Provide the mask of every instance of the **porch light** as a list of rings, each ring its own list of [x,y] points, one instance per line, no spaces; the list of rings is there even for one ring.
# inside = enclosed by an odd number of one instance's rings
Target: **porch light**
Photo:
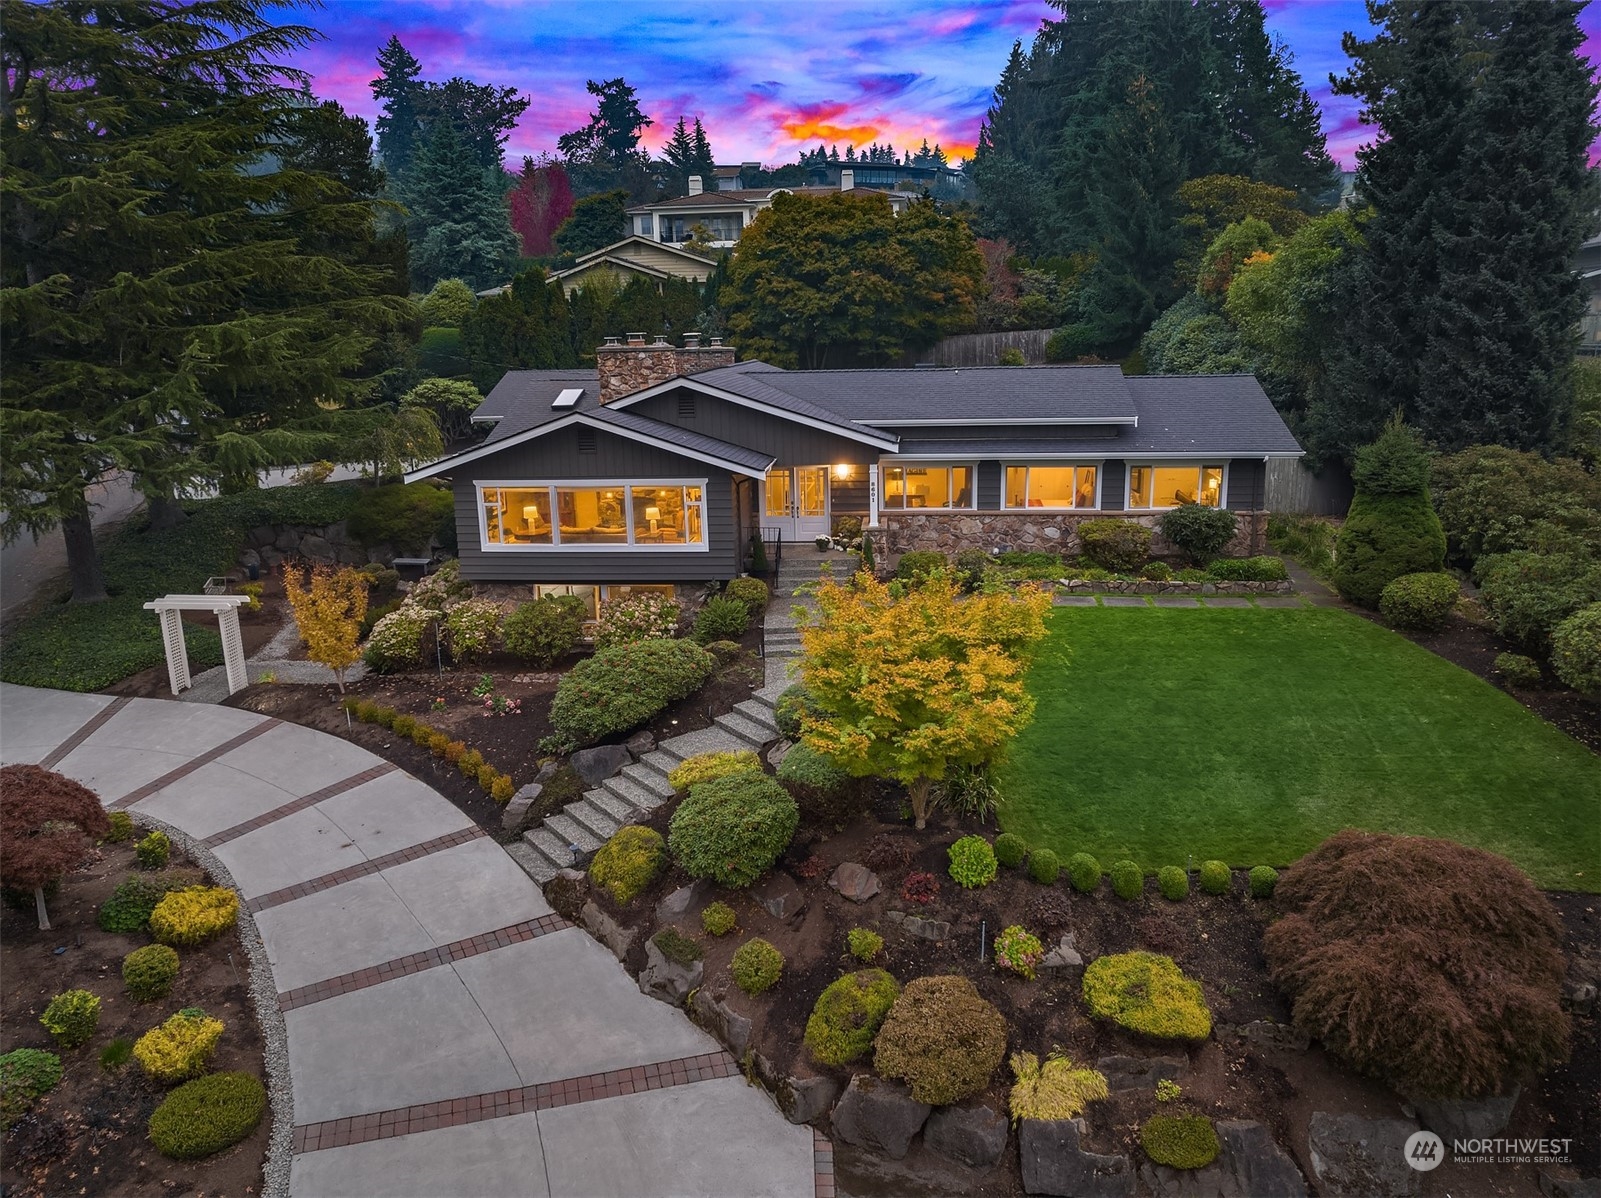
[[[848,464],[836,464],[833,468],[834,478],[844,480],[849,478],[851,473],[851,466]]]

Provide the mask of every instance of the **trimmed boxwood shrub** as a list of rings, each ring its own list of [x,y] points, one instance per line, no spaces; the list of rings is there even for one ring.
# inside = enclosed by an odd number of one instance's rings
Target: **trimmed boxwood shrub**
[[[1271,866],[1261,865],[1251,869],[1248,876],[1249,892],[1253,898],[1268,899],[1273,897],[1279,876],[1278,871]]]
[[[1346,830],[1332,837],[1286,870],[1276,890],[1279,917],[1264,932],[1263,948],[1273,983],[1291,1000],[1293,1024],[1355,1070],[1381,1077],[1404,1095],[1416,1099],[1451,1099],[1494,1094],[1544,1072],[1569,1056],[1570,1017],[1561,1005],[1565,964],[1562,924],[1552,904],[1515,865],[1500,856],[1443,840]]]
[[[661,712],[669,705],[694,693],[715,669],[715,659],[702,647],[688,640],[648,639],[599,649],[592,657],[579,662],[560,679],[550,711],[550,722],[557,732],[580,744],[592,743],[610,735],[633,729]]]
[[[1070,883],[1074,889],[1082,893],[1092,893],[1099,887],[1103,871],[1098,860],[1088,853],[1075,853],[1068,859],[1067,868]]]
[[[1288,571],[1282,559],[1270,554],[1245,558],[1220,558],[1213,561],[1206,567],[1207,573],[1219,580],[1267,582],[1288,580]]]
[[[668,773],[668,781],[675,791],[683,792],[702,782],[743,772],[761,772],[761,761],[753,749],[702,753],[683,760]]]
[[[1220,1144],[1211,1120],[1204,1115],[1154,1115],[1141,1128],[1141,1146],[1152,1161],[1178,1169],[1190,1170],[1202,1168],[1212,1163],[1220,1153]]]
[[[744,772],[694,785],[671,818],[668,843],[674,857],[693,878],[709,878],[726,887],[747,887],[767,872],[788,845],[799,823],[796,803],[777,781],[761,773]]]
[[[1211,1031],[1211,1016],[1199,984],[1184,975],[1170,957],[1141,951],[1099,957],[1084,971],[1083,994],[1091,1014],[1152,1038],[1192,1041],[1205,1040]]]
[[[903,555],[898,561],[895,572],[895,577],[904,581],[918,582],[936,572],[946,571],[949,567],[949,561],[943,552],[929,550],[914,550]]]
[[[181,1081],[203,1072],[224,1030],[222,1021],[207,1016],[199,1008],[187,1008],[172,1016],[159,1026],[147,1032],[135,1042],[133,1056],[149,1076],[161,1082]]]
[[[1214,895],[1221,895],[1227,893],[1231,887],[1232,873],[1227,863],[1219,860],[1207,860],[1202,863],[1199,872],[1199,885],[1203,892]]]
[[[135,848],[135,854],[138,865],[144,869],[153,871],[166,867],[170,854],[170,842],[165,833],[158,830],[150,833],[138,842]]]
[[[950,877],[964,888],[981,888],[993,882],[997,872],[997,858],[990,844],[982,836],[971,835],[960,838],[948,848]]]
[[[1135,862],[1125,859],[1113,863],[1109,871],[1114,893],[1119,899],[1132,900],[1142,896],[1144,888],[1144,873]]]
[[[874,1067],[881,1076],[907,1082],[914,1100],[934,1106],[957,1102],[984,1089],[1006,1053],[1006,1021],[999,1010],[981,997],[971,981],[959,976],[922,977],[908,983],[886,1017],[876,1040]]]
[[[1017,868],[1028,854],[1027,844],[1020,836],[1008,832],[998,835],[993,845],[993,851],[999,864],[1008,868]]]
[[[1415,630],[1433,630],[1443,626],[1456,605],[1460,591],[1456,577],[1444,572],[1405,574],[1384,586],[1380,596],[1379,610],[1386,622],[1397,628]]]
[[[1177,902],[1187,898],[1189,891],[1189,877],[1185,870],[1176,866],[1165,866],[1158,870],[1157,879],[1159,891],[1166,900]]]
[[[825,988],[818,998],[805,1028],[804,1043],[812,1059],[822,1065],[841,1066],[859,1059],[869,1051],[881,1025],[900,993],[900,986],[891,975],[879,968],[852,973],[838,979]]]
[[[666,864],[666,848],[662,835],[653,829],[637,825],[628,825],[618,830],[596,853],[589,867],[589,877],[594,883],[604,888],[616,904],[626,905],[657,878]]]
[[[24,1115],[40,1097],[59,1083],[63,1072],[58,1055],[44,1050],[21,1048],[0,1055],[0,1128],[8,1128]]]
[[[742,601],[723,595],[709,598],[697,613],[694,621],[693,630],[694,639],[702,644],[719,640],[736,640],[746,632],[750,618],[749,608]]]
[[[237,893],[229,888],[199,886],[169,893],[157,903],[151,914],[149,924],[151,933],[158,942],[181,947],[194,947],[234,927],[237,921],[239,903]]]
[[[726,585],[723,593],[726,598],[740,602],[745,608],[748,614],[753,618],[765,609],[770,599],[770,592],[766,583],[760,579],[752,577],[740,577],[730,580]]]
[[[1055,885],[1061,871],[1061,864],[1058,856],[1052,849],[1037,849],[1028,858],[1028,872],[1032,880],[1043,885]]]
[[[1533,659],[1525,655],[1507,652],[1498,653],[1494,661],[1494,668],[1505,680],[1508,685],[1523,688],[1531,688],[1539,686],[1542,681],[1542,674],[1538,663]]]
[[[752,938],[735,951],[731,961],[731,971],[734,981],[746,994],[754,996],[767,990],[779,980],[785,963],[782,953],[766,939]]]
[[[189,1081],[172,1091],[150,1116],[147,1127],[152,1144],[166,1157],[177,1160],[202,1159],[242,1141],[254,1131],[266,1110],[267,1096],[261,1080],[247,1073],[223,1072]]]
[[[1161,530],[1165,538],[1177,547],[1193,565],[1198,566],[1217,557],[1235,536],[1237,529],[1237,519],[1233,512],[1196,503],[1184,503],[1166,512],[1161,519]]]
[[[737,928],[737,915],[730,906],[720,901],[714,901],[704,908],[701,915],[702,929],[710,935],[721,937]]]
[[[140,1002],[149,1002],[165,997],[170,991],[179,973],[180,961],[178,954],[170,946],[153,944],[133,951],[125,957],[122,966],[122,976],[125,988],[130,996]]]
[[[101,1000],[91,992],[83,989],[73,989],[54,996],[39,1020],[63,1049],[72,1049],[88,1041],[98,1028]]]
[[[587,609],[583,601],[575,596],[563,595],[543,597],[520,605],[502,622],[502,639],[507,652],[520,659],[542,667],[550,665],[573,651],[581,637]]]
[[[1596,697],[1601,696],[1601,603],[1595,603],[1584,608],[1558,625],[1552,636],[1552,668],[1564,683],[1580,693]]]
[[[1078,529],[1083,555],[1097,566],[1114,572],[1129,573],[1137,569],[1148,557],[1153,530],[1133,521],[1120,519],[1097,519],[1083,522]]]

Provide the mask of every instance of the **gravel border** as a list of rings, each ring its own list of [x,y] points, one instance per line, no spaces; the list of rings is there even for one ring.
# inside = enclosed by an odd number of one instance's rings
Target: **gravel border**
[[[294,1121],[286,1030],[267,954],[256,924],[241,899],[237,927],[247,963],[250,994],[264,1043],[264,1064],[272,1121],[265,1162],[261,1198],[288,1198]],[[229,870],[210,848],[174,825],[141,813],[129,812],[137,826],[161,831],[219,885],[239,890]]]

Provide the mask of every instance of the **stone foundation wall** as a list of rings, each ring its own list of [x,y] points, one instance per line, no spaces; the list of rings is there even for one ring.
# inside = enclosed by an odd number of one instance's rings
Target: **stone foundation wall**
[[[884,546],[892,555],[917,550],[935,550],[949,554],[968,548],[1056,552],[1072,557],[1082,552],[1076,528],[1088,520],[1115,518],[1130,520],[1152,529],[1151,557],[1161,560],[1179,560],[1183,555],[1159,532],[1160,514],[1083,513],[1035,510],[1014,512],[881,512],[880,519]],[[1270,552],[1266,541],[1267,511],[1235,511],[1239,529],[1222,556],[1245,557]]]

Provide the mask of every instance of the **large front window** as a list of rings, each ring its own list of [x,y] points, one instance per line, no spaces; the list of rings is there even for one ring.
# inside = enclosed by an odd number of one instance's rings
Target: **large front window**
[[[973,483],[974,471],[970,465],[886,465],[883,469],[881,508],[888,510],[919,509],[970,509],[974,507]]]
[[[685,549],[705,547],[703,483],[682,483],[486,484],[479,487],[485,546],[507,548],[564,548],[627,545]]]
[[[1132,509],[1158,509],[1175,507],[1188,502],[1218,508],[1223,502],[1224,469],[1223,465],[1131,465],[1129,469],[1129,493],[1127,506]]]
[[[1005,470],[1005,506],[1009,508],[1041,508],[1056,509],[1085,508],[1092,509],[1098,507],[1098,467],[1090,465],[1031,466],[1007,466]]]

